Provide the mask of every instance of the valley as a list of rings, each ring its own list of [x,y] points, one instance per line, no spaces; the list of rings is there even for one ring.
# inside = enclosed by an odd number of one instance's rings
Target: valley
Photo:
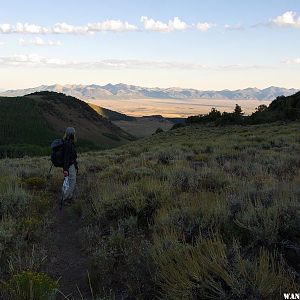
[[[168,99],[146,98],[141,99],[105,100],[96,100],[90,99],[86,101],[112,110],[116,110],[130,116],[140,117],[150,115],[161,115],[165,117],[178,117],[185,118],[191,115],[195,115],[208,113],[212,107],[216,107],[218,110],[225,111],[232,111],[237,103],[242,106],[246,114],[250,114],[255,111],[255,108],[262,104],[268,105],[272,101],[268,100],[258,100],[244,99],[240,100],[218,99]]]

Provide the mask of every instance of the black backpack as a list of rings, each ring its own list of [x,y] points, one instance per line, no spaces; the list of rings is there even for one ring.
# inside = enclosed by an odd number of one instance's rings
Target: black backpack
[[[55,139],[51,144],[51,160],[54,166],[57,167],[63,167],[64,163],[64,147],[65,143],[63,139]]]

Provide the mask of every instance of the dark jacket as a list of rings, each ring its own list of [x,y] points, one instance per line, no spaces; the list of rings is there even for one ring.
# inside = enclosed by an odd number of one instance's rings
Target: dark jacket
[[[76,158],[77,160],[77,154],[74,143],[71,141],[67,141],[69,140],[65,141],[64,150],[64,164],[63,169],[64,171],[68,171],[70,166],[73,164],[74,164],[76,169],[77,169],[77,163]]]

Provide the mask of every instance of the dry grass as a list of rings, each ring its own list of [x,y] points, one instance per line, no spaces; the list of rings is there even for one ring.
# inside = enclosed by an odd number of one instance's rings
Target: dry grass
[[[116,149],[80,155],[80,171],[76,211],[81,214],[84,222],[81,232],[82,243],[90,258],[92,286],[98,297],[131,297],[137,299],[282,299],[282,293],[299,290],[300,258],[299,254],[300,196],[300,153],[299,121],[287,124],[279,123],[255,126],[205,127],[187,127],[149,137]],[[0,238],[2,250],[1,262],[7,261],[8,250],[19,249],[14,240],[24,241],[21,224],[30,224],[32,239],[36,238],[35,221],[41,222],[47,213],[47,200],[33,201],[37,197],[44,200],[46,196],[41,188],[44,183],[31,178],[40,177],[47,173],[48,161],[42,158],[27,159],[5,160],[0,162],[1,177],[0,182],[1,209]],[[56,169],[54,175],[46,184],[48,192],[55,191],[62,182]],[[10,261],[16,265],[15,269],[21,272],[16,250]],[[10,267],[4,264],[0,274],[4,278],[4,270]]]

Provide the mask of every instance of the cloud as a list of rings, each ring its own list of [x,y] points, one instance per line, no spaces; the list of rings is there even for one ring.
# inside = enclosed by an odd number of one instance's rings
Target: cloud
[[[104,32],[108,31],[113,32],[120,32],[135,31],[139,29],[136,26],[129,23],[118,20],[107,20],[103,22],[91,23],[85,26],[75,26],[65,23],[56,23],[52,29],[52,32],[56,34],[92,34],[96,32]]]
[[[275,25],[279,27],[287,27],[296,28],[300,28],[300,17],[297,17],[297,13],[292,11],[288,11],[277,17],[271,21],[271,24]]]
[[[4,42],[0,42],[0,47],[4,45],[6,44]]]
[[[110,31],[117,32],[134,31],[138,30],[138,27],[127,22],[123,22],[119,20],[107,20],[107,21],[95,23],[90,23],[87,25],[88,31],[93,32]]]
[[[206,32],[217,25],[214,24],[205,22],[206,23],[198,23],[196,24],[196,28],[202,32]]]
[[[63,44],[60,41],[46,40],[41,39],[43,38],[37,37],[36,38],[31,40],[27,40],[23,38],[19,39],[19,44],[23,46],[35,45],[38,46],[60,46]]]
[[[42,34],[49,33],[49,29],[48,28],[33,24],[25,23],[17,23],[16,25],[6,24],[0,24],[0,33],[7,33],[5,34],[14,33],[20,33],[25,34],[23,33],[38,34]]]
[[[225,29],[230,30],[243,30],[245,29],[243,25],[239,24],[232,24],[234,25],[230,24],[225,24]]]
[[[22,55],[15,55],[3,57],[0,57],[0,66],[48,66],[52,67],[63,66],[68,66],[75,65],[78,63],[75,61],[68,61],[60,59],[47,58],[36,54],[28,54],[30,55],[24,54],[20,54]]]
[[[79,35],[94,34],[98,32],[120,32],[141,31],[138,26],[131,24],[127,21],[115,20],[108,20],[101,22],[89,23],[82,26],[78,26],[62,22],[55,23],[53,26],[45,27],[39,25],[27,23],[17,23],[14,25],[6,23],[4,24],[0,24],[0,34],[70,34]],[[199,31],[205,32],[217,25],[210,23],[199,23],[190,25],[183,21],[178,16],[171,19],[166,23],[145,16],[141,16],[140,20],[143,24],[143,30],[148,31],[153,31],[165,33],[176,31],[184,31],[195,26]],[[238,29],[237,26],[226,25],[228,29]]]
[[[300,64],[300,58],[296,58],[294,59],[288,59],[284,61],[284,63],[289,64]]]
[[[117,70],[122,69],[168,69],[191,70],[211,70],[220,71],[254,69],[270,68],[269,66],[255,65],[208,65],[197,63],[169,61],[137,60],[108,59],[96,61],[84,61],[68,60],[56,58],[49,58],[34,54],[24,54],[22,55],[15,55],[3,57],[0,57],[0,67],[5,66],[9,66],[22,67],[26,66],[31,67],[41,67],[62,68],[85,69],[113,69]]]
[[[164,23],[160,21],[156,21],[153,19],[146,16],[142,16],[140,20],[143,24],[145,30],[161,32],[167,33],[165,32],[171,32],[175,30],[182,30],[180,31],[186,30],[189,26],[184,22],[179,19],[179,17],[174,17],[173,20],[169,20],[168,23]]]
[[[57,34],[84,34],[88,33],[88,27],[86,26],[76,26],[68,24],[64,22],[62,23],[57,23],[51,28],[51,32]]]
[[[138,30],[137,26],[133,25],[129,23],[118,20],[107,20],[103,22],[94,23],[90,23],[84,26],[76,26],[63,22],[57,23],[50,27],[43,27],[38,25],[26,23],[18,23],[15,25],[7,24],[0,24],[0,33],[5,34],[92,34],[96,32],[104,31],[119,32],[133,31]]]

